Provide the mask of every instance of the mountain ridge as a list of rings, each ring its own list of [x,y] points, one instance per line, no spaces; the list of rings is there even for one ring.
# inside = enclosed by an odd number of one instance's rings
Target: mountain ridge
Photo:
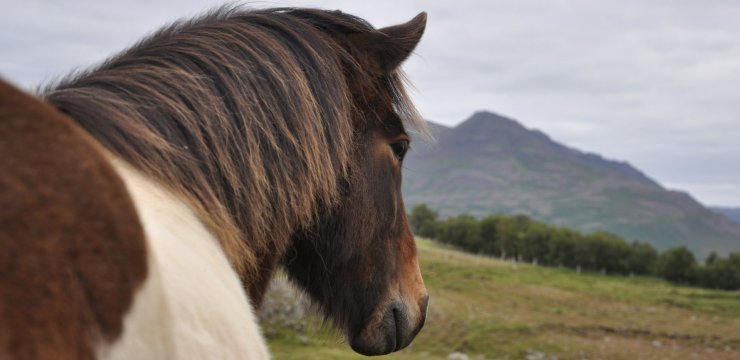
[[[557,142],[541,131],[528,129],[516,120],[489,111],[479,111],[455,127],[447,127],[432,122],[430,126],[437,140],[434,144],[414,145],[405,162],[404,194],[408,205],[426,203],[445,216],[467,213],[479,217],[497,213],[512,214],[521,213],[554,225],[572,227],[585,232],[604,230],[632,239],[649,242],[661,249],[685,244],[701,257],[712,251],[723,253],[740,249],[740,226],[707,209],[688,194],[667,189],[627,162],[610,160],[594,153],[585,152]]]

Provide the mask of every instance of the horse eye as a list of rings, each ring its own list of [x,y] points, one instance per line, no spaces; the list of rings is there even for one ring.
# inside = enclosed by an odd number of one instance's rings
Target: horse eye
[[[409,141],[407,140],[401,140],[390,144],[390,146],[395,155],[399,162],[402,161],[405,155],[409,148]]]

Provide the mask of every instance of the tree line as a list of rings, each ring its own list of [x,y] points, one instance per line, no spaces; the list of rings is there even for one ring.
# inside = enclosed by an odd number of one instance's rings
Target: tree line
[[[622,237],[602,231],[589,234],[583,234],[572,229],[550,226],[523,215],[508,216],[496,215],[478,219],[468,215],[462,215],[440,220],[437,212],[422,203],[414,207],[409,215],[409,221],[415,234],[453,245],[465,251],[549,266],[569,267],[574,269],[612,274],[657,276],[675,283],[718,289],[740,290],[740,252],[735,252],[726,257],[721,257],[712,252],[702,265],[698,263],[693,253],[684,246],[674,248],[659,252],[650,244],[637,241],[627,242]]]

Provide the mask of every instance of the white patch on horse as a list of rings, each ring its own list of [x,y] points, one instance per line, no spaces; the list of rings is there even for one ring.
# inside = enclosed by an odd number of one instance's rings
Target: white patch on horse
[[[114,159],[113,164],[130,192],[147,237],[149,271],[146,281],[137,293],[132,307],[126,317],[122,337],[112,344],[102,344],[99,348],[100,358],[123,359],[185,359],[269,359],[269,353],[248,299],[237,274],[230,265],[217,240],[204,226],[186,204],[171,193],[121,161]]]

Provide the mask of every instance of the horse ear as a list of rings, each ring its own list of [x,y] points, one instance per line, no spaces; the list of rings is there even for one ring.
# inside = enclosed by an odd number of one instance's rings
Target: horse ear
[[[409,56],[420,40],[424,32],[426,25],[427,16],[426,12],[422,12],[406,23],[379,29],[373,32],[360,34],[355,37],[355,42],[358,47],[368,53],[378,65],[380,69],[383,73],[390,73],[397,69]]]

